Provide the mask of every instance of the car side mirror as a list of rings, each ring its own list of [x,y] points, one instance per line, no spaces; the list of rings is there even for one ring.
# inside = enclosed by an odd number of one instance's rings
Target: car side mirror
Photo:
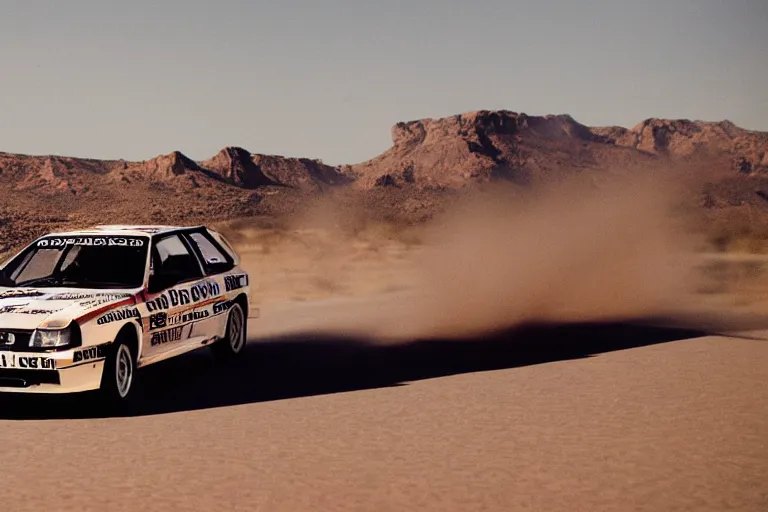
[[[15,282],[8,277],[4,269],[0,269],[0,286],[11,287],[15,286]]]

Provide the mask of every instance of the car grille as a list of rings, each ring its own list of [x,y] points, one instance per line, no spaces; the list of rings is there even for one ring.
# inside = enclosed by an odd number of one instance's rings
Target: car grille
[[[2,329],[0,327],[0,334],[7,334],[5,333],[13,334],[15,340],[13,344],[9,345],[2,343],[4,336],[0,336],[0,351],[28,352],[35,351],[28,346],[33,332],[32,330]]]
[[[19,388],[26,388],[32,386],[43,384],[51,384],[60,385],[60,379],[59,372],[54,370],[36,370],[14,369],[0,369],[0,387]]]

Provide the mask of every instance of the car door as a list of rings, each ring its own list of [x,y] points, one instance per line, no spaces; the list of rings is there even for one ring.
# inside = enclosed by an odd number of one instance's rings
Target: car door
[[[225,301],[227,293],[227,287],[224,275],[234,268],[235,262],[208,232],[204,229],[195,229],[184,233],[184,237],[201,262],[205,276],[215,282],[219,288],[221,294],[220,299]],[[210,315],[206,317],[194,327],[193,334],[199,333],[208,337],[224,336],[227,319],[227,308],[224,302],[216,301],[210,311]]]
[[[200,262],[180,232],[158,236],[154,241],[152,248],[149,287],[146,305],[146,315],[143,353],[150,358],[169,351],[183,351],[191,344],[200,344],[205,338],[205,333],[195,326],[205,319],[204,311],[216,296],[220,295],[220,287],[205,276]]]

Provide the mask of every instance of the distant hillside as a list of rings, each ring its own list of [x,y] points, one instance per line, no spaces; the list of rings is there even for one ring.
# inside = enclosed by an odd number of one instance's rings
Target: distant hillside
[[[120,160],[111,161],[55,156],[34,156],[0,153],[0,253],[45,230],[97,222],[188,222],[230,218],[259,213],[269,214],[273,208],[287,208],[304,194],[315,194],[327,188],[347,183],[350,179],[335,168],[311,159],[252,154],[242,148],[228,147],[209,160],[196,162],[177,151],[145,161],[135,162]],[[262,204],[264,198],[277,196],[289,204]]]
[[[565,178],[576,173],[612,174],[674,169],[678,163],[697,173],[702,185],[690,193],[713,216],[745,218],[753,226],[755,219],[768,218],[768,133],[744,130],[729,122],[648,119],[629,129],[621,127],[587,127],[567,115],[532,116],[508,111],[478,111],[448,117],[397,123],[392,129],[393,147],[373,159],[352,165],[329,166],[315,159],[256,154],[239,147],[227,147],[208,160],[194,161],[177,151],[144,161],[102,160],[56,156],[34,156],[0,153],[0,252],[48,229],[101,222],[201,222],[253,215],[274,215],[303,208],[307,198],[328,192],[357,195],[370,203],[370,210],[386,208],[385,217],[407,218],[427,215],[440,191],[454,191],[497,180],[522,186]]]
[[[649,119],[630,129],[618,127],[591,128],[579,123],[568,115],[532,116],[506,111],[478,111],[440,119],[428,119],[396,124],[392,130],[393,146],[384,153],[366,162],[351,166],[360,186],[417,184],[421,186],[462,187],[473,182],[508,179],[522,184],[552,178],[567,173],[588,170],[619,170],[698,159],[718,176],[739,175],[760,175],[768,172],[768,133],[743,130],[728,122],[711,123],[698,121]]]
[[[178,151],[141,162],[111,161],[55,156],[32,156],[0,153],[0,185],[21,191],[34,189],[37,194],[52,195],[67,192],[76,195],[93,191],[95,187],[107,187],[115,183],[130,185],[137,183],[160,184],[181,190],[228,185],[244,189],[254,189],[264,186],[288,186],[315,189],[344,183],[349,180],[335,168],[310,159],[252,154],[241,148],[229,147],[222,149],[214,158],[197,163]]]

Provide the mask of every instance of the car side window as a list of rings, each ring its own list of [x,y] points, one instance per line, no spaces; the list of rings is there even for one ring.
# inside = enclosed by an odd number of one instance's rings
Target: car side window
[[[154,244],[155,252],[155,261],[153,261],[153,272],[155,275],[162,274],[174,274],[178,276],[180,282],[192,279],[203,277],[201,270],[195,255],[191,253],[187,247],[178,235],[171,235],[161,239]]]
[[[188,235],[188,237],[202,258],[205,270],[208,275],[226,271],[232,268],[232,261],[221,248],[217,246],[215,242],[207,237],[203,234],[198,232],[193,232]]]

